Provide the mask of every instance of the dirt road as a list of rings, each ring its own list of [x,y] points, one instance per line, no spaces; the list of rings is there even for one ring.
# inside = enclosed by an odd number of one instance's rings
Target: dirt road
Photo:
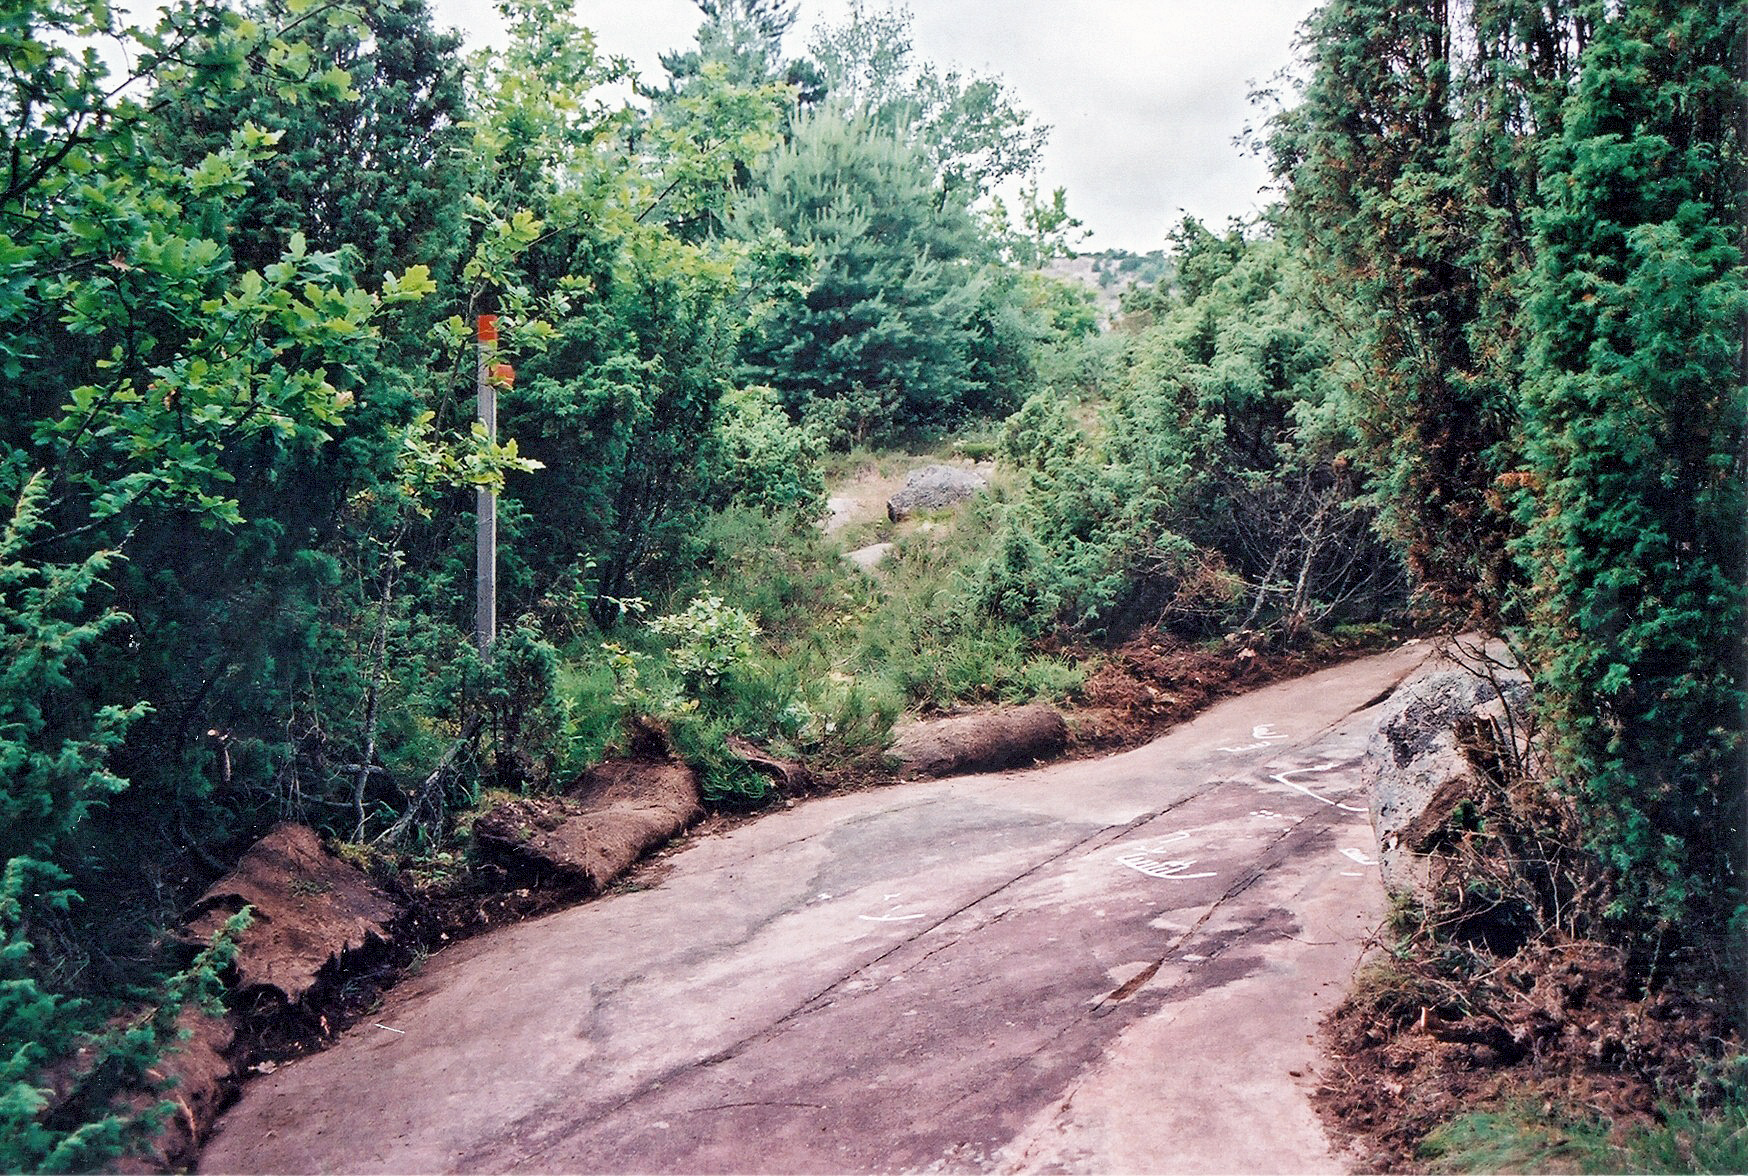
[[[1109,759],[882,789],[812,802],[688,848],[658,888],[609,898],[471,941],[441,954],[331,1049],[255,1081],[220,1125],[201,1162],[209,1172],[670,1171],[697,1172],[982,1171],[1339,1171],[1310,1108],[1316,1020],[1338,998],[1383,903],[1356,767],[1376,702],[1430,653],[1418,644],[1230,700],[1147,746]]]

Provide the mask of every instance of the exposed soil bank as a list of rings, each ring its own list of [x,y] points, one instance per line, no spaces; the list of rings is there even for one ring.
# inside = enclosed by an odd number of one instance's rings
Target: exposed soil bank
[[[1659,1100],[1677,1100],[1694,1088],[1706,1063],[1741,1045],[1720,1003],[1667,988],[1648,996],[1633,990],[1618,950],[1590,940],[1538,942],[1498,964],[1495,973],[1459,985],[1423,960],[1374,958],[1347,999],[1333,1012],[1321,1031],[1327,1062],[1315,1100],[1333,1134],[1348,1140],[1364,1171],[1418,1171],[1418,1149],[1432,1129],[1464,1113],[1519,1104],[1547,1113],[1560,1109],[1607,1117],[1619,1127],[1653,1122]]]
[[[1604,885],[1599,863],[1586,853],[1576,805],[1547,785],[1537,765],[1530,684],[1504,662],[1474,646],[1463,668],[1420,676],[1391,700],[1366,751],[1365,773],[1384,882],[1399,896],[1381,948],[1322,1031],[1329,1059],[1317,1100],[1333,1130],[1350,1137],[1369,1171],[1411,1170],[1449,1148],[1476,1154],[1448,1160],[1458,1169],[1613,1170],[1654,1162],[1657,1170],[1717,1170],[1699,1130],[1662,1131],[1653,1162],[1626,1150],[1653,1128],[1661,1107],[1682,1109],[1691,1096],[1702,1110],[1726,1098],[1735,1079],[1721,1063],[1742,1048],[1729,1019],[1722,943],[1711,960],[1689,944],[1635,970],[1619,949],[1588,937]],[[1465,1114],[1475,1118],[1433,1140],[1428,1133]]]

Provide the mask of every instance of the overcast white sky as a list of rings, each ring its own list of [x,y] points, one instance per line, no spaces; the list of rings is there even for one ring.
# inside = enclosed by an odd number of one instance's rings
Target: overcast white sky
[[[1034,118],[1054,128],[1043,167],[1043,187],[1066,186],[1070,210],[1096,232],[1086,248],[1155,249],[1186,210],[1218,226],[1267,202],[1257,191],[1268,179],[1263,161],[1244,156],[1232,140],[1260,116],[1248,102],[1248,92],[1293,62],[1296,29],[1316,0],[912,0],[915,55],[922,59],[1003,77]],[[690,43],[701,16],[689,0],[578,0],[576,10],[604,51],[629,56],[650,76],[660,71],[657,53]],[[474,43],[491,38],[498,17],[490,4],[472,0],[432,0],[439,24],[461,28]],[[815,24],[843,20],[849,0],[802,0],[800,18],[786,48],[798,56]],[[868,9],[884,8],[883,0],[867,0]]]

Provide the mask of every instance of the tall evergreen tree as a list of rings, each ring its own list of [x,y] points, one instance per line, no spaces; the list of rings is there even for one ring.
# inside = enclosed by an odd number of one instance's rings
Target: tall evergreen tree
[[[758,324],[746,355],[750,376],[777,389],[792,412],[803,412],[810,405],[846,404],[863,429],[940,424],[951,420],[975,389],[970,353],[985,245],[962,202],[938,203],[930,169],[922,153],[866,119],[847,119],[827,110],[808,118],[790,144],[774,155],[738,218],[739,232],[750,241],[775,233],[813,253],[817,273],[804,297],[773,304]]]
[[[1499,617],[1512,576],[1506,545],[1511,525],[1492,484],[1503,468],[1501,447],[1514,430],[1514,406],[1498,380],[1484,377],[1471,333],[1483,295],[1475,265],[1479,208],[1456,156],[1458,104],[1453,89],[1461,31],[1447,0],[1331,0],[1307,25],[1313,71],[1303,104],[1280,123],[1273,141],[1277,169],[1291,181],[1292,224],[1334,293],[1329,307],[1353,342],[1350,416],[1365,441],[1359,455],[1384,489],[1384,524],[1400,542],[1422,585],[1479,619]]]
[[[254,70],[236,87],[203,87],[188,73],[159,91],[165,100],[153,129],[165,154],[194,161],[221,145],[246,121],[278,135],[277,150],[259,165],[224,231],[238,265],[257,268],[275,261],[294,230],[317,252],[349,248],[356,257],[356,273],[367,282],[411,264],[426,264],[443,280],[463,249],[463,225],[454,214],[466,183],[466,108],[459,34],[435,30],[426,0],[367,0],[363,4],[305,12],[286,0],[249,0],[242,13],[264,27],[291,26],[287,42],[298,54],[286,68],[312,77],[343,70],[346,86],[317,102],[288,84],[283,70]]]
[[[809,45],[809,56],[817,68],[825,92],[845,113],[874,123],[923,151],[934,169],[941,205],[957,201],[972,206],[1004,180],[1032,175],[1049,135],[1049,127],[1035,123],[1028,112],[1019,106],[1001,78],[970,75],[914,60],[908,9],[894,8],[871,12],[856,0],[845,23],[817,30]]]
[[[1533,333],[1525,414],[1530,487],[1522,508],[1529,533],[1523,548],[1533,578],[1531,634],[1559,782],[1579,799],[1589,835],[1616,879],[1615,915],[1647,938],[1701,942],[1719,930],[1740,892],[1743,813],[1744,436],[1748,426],[1742,351],[1745,293],[1739,236],[1743,221],[1740,63],[1746,17],[1738,5],[1629,0],[1595,12],[1595,26],[1561,133],[1543,159],[1536,269],[1528,320]]]
[[[694,0],[705,18],[698,30],[695,48],[662,54],[659,60],[670,76],[670,93],[688,90],[709,64],[724,66],[727,80],[739,85],[759,85],[781,74],[783,39],[794,25],[798,12],[796,0]]]

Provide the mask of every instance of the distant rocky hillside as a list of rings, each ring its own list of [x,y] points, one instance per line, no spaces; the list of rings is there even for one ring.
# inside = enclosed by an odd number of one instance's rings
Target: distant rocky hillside
[[[1061,279],[1079,281],[1095,293],[1101,313],[1107,318],[1116,315],[1121,293],[1132,285],[1151,287],[1171,278],[1171,262],[1162,249],[1140,254],[1124,250],[1111,249],[1095,253],[1084,253],[1072,258],[1055,258],[1046,266],[1046,272]]]

